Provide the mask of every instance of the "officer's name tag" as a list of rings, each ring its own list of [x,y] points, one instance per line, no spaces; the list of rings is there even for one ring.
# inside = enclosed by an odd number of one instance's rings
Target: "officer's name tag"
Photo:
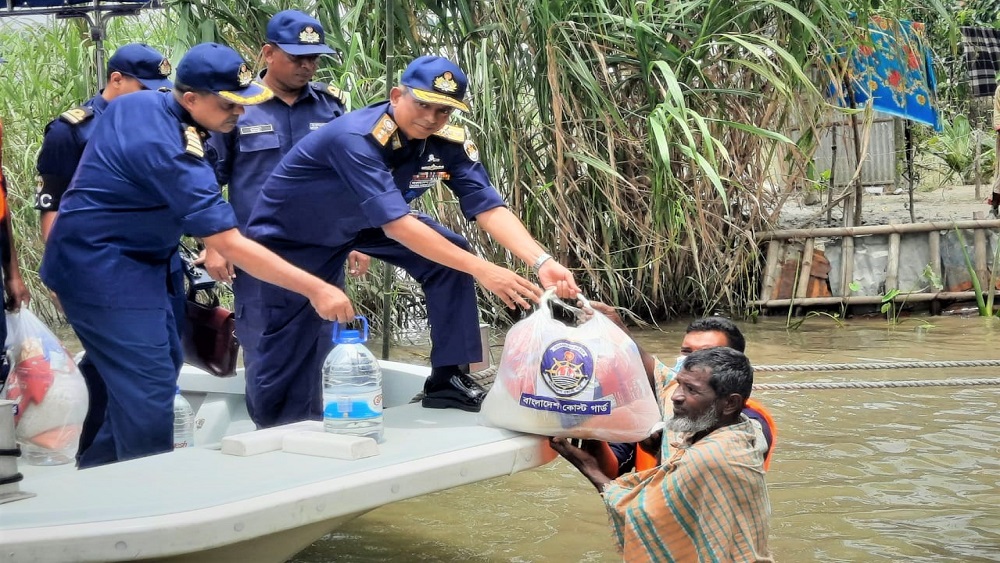
[[[325,125],[327,124],[325,123],[310,123],[309,126],[310,131],[314,131],[319,129]]]
[[[263,133],[274,132],[274,127],[270,124],[263,124],[261,125],[242,126],[239,131],[241,135],[249,135]]]

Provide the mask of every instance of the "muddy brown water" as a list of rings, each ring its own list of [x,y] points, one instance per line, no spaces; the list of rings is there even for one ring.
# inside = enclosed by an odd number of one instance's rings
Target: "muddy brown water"
[[[971,386],[757,392],[756,396],[771,407],[779,426],[779,440],[768,479],[771,505],[771,546],[776,560],[786,562],[829,561],[1000,562],[1000,386]],[[291,560],[297,563],[356,561],[531,562],[619,562],[603,505],[595,490],[568,464],[559,460],[537,469],[388,505],[366,514],[310,546]],[[1000,358],[1000,321],[976,318],[941,317],[909,319],[891,330],[883,319],[849,321],[841,327],[827,318],[811,317],[798,330],[786,331],[784,319],[771,317],[756,324],[741,324],[748,336],[748,355],[757,364],[839,363],[878,360],[958,360]],[[757,382],[847,381],[1000,378],[1000,367],[955,370],[895,370],[822,373],[757,374]],[[647,349],[672,363],[683,335],[683,322],[636,335]]]

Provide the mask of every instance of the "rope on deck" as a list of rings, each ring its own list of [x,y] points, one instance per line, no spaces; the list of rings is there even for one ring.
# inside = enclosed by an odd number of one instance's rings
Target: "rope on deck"
[[[895,362],[879,362],[857,363],[797,365],[754,365],[754,372],[817,372],[863,370],[912,369],[943,368],[996,367],[1000,367],[1000,360],[961,360],[957,361],[917,361]]]
[[[991,379],[955,379],[933,380],[887,381],[858,381],[836,382],[803,382],[781,383],[762,383],[753,385],[754,391],[785,390],[830,389],[852,389],[867,388],[871,389],[886,388],[921,387],[945,387],[991,385],[1000,385],[1000,377]]]

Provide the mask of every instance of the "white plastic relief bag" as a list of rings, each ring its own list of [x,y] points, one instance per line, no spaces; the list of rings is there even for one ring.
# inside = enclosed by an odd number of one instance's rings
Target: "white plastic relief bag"
[[[2,397],[15,401],[15,436],[22,449],[25,461],[32,464],[51,465],[72,462],[76,455],[83,423],[88,407],[88,393],[83,377],[69,353],[53,333],[28,308],[22,308],[18,313],[7,312],[8,335],[6,346],[11,369]]]
[[[514,325],[507,334],[495,381],[485,399],[481,409],[481,420],[486,425],[548,436],[602,440],[613,442],[635,442],[646,438],[662,419],[636,345],[627,334],[601,313],[588,308],[589,318],[573,327],[553,318],[552,311],[553,301],[558,302],[550,289],[543,297],[541,304],[530,316]]]

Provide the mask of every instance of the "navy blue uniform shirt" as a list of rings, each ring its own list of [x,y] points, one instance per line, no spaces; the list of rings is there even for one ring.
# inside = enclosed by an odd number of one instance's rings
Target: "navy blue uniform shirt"
[[[109,103],[99,93],[81,105],[65,112],[49,123],[46,127],[36,166],[39,177],[39,184],[36,190],[35,210],[57,212],[60,202],[76,170],[85,147],[93,132],[97,119],[105,110]]]
[[[392,108],[388,102],[381,102],[346,114],[306,137],[285,156],[266,182],[250,217],[248,234],[251,238],[288,247],[302,245],[336,248],[351,244],[362,229],[380,227],[409,213],[409,203],[441,180],[457,197],[463,214],[470,220],[480,213],[505,205],[479,160],[478,150],[461,128],[449,126],[426,140],[408,140],[392,119]]]
[[[228,198],[235,211],[240,228],[244,228],[262,185],[286,153],[306,135],[345,113],[339,89],[319,83],[310,83],[291,107],[277,96],[259,105],[245,106],[245,114],[240,117],[236,128],[228,134],[213,133],[208,143],[214,154],[217,177],[220,185],[228,184]]]
[[[236,227],[233,209],[222,199],[212,166],[205,158],[199,130],[188,113],[177,103],[171,92],[142,91],[117,99],[99,119],[82,157],[76,177],[66,192],[43,258],[41,276],[46,285],[63,298],[88,302],[92,305],[143,308],[162,301],[170,270],[175,265],[178,240],[184,234],[203,237]]]

